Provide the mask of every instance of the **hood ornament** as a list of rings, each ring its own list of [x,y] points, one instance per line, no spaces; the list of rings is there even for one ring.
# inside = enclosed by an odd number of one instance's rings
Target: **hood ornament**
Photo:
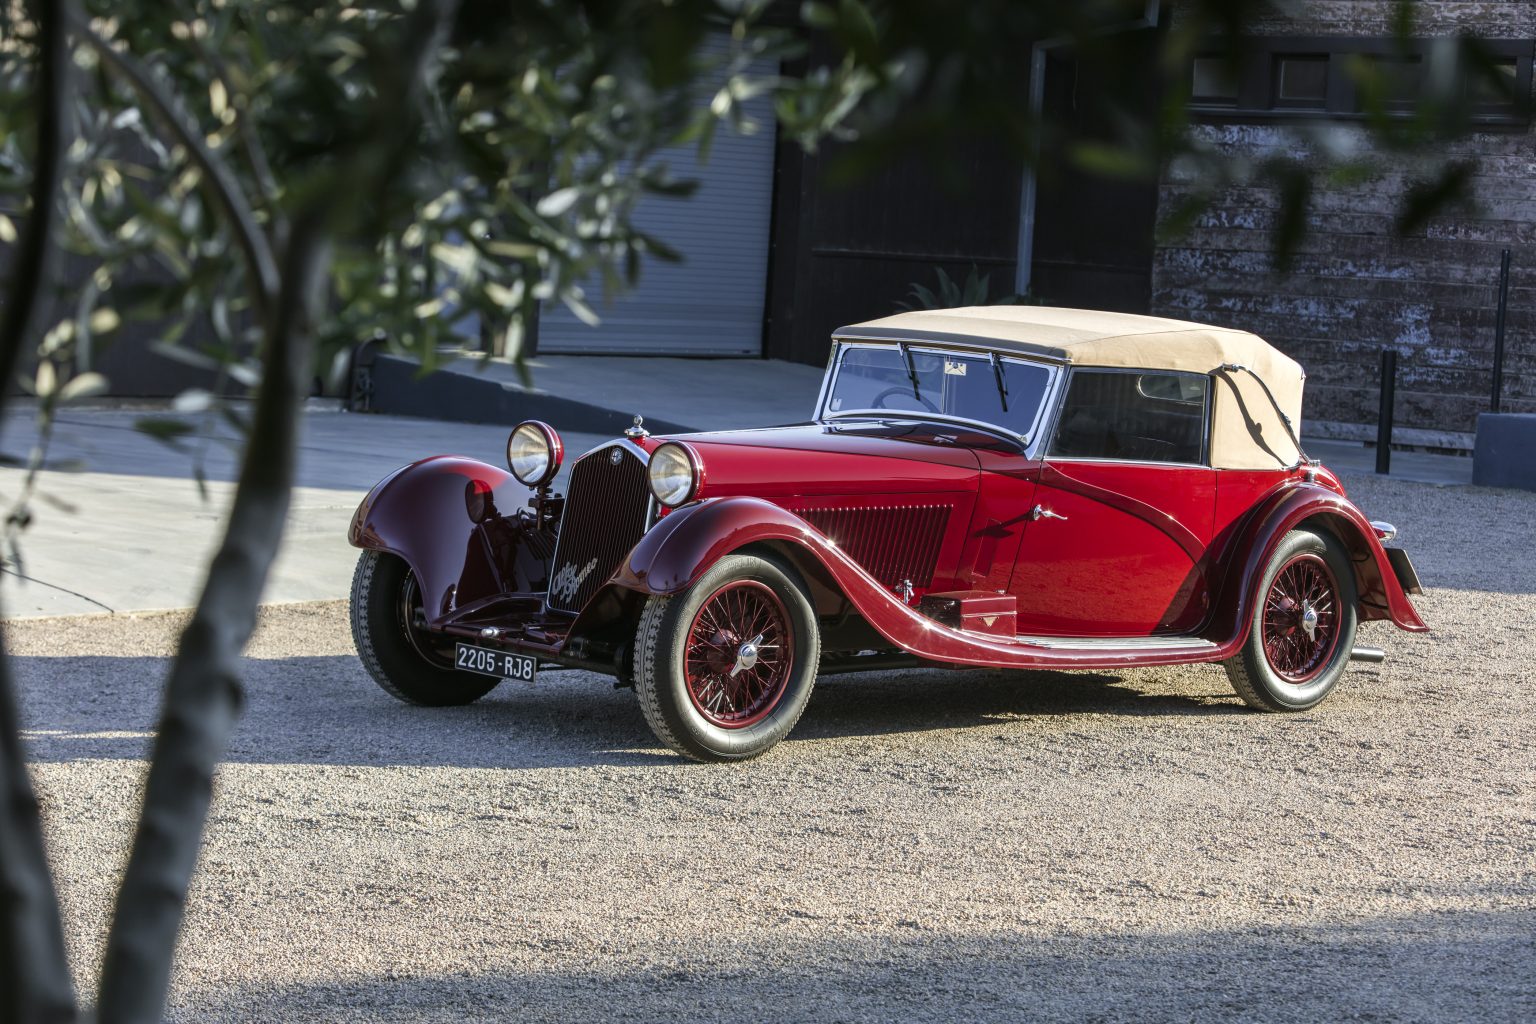
[[[624,430],[624,434],[627,438],[634,439],[639,439],[649,436],[648,432],[643,425],[643,416],[637,414],[634,418],[633,424]]]

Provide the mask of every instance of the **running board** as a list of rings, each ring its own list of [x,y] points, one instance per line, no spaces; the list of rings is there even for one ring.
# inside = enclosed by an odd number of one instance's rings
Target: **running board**
[[[1022,645],[1052,650],[1091,651],[1106,653],[1117,652],[1142,652],[1174,649],[1196,651],[1211,650],[1218,646],[1214,643],[1199,637],[1177,636],[1096,637],[1049,637],[1020,635],[1015,639]]]

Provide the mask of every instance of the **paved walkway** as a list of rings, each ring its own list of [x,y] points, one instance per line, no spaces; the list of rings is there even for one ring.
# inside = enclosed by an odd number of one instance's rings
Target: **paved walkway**
[[[177,452],[133,429],[145,409],[105,407],[69,410],[59,423],[49,457],[55,465],[78,461],[79,471],[44,472],[32,526],[19,538],[20,561],[0,584],[0,612],[11,618],[180,608],[192,605],[220,531],[236,470],[233,442],[229,435]],[[282,554],[273,568],[264,597],[267,603],[335,599],[346,595],[356,554],[344,539],[350,516],[372,483],[400,465],[430,454],[459,453],[500,464],[508,427],[314,410],[306,414],[297,485]],[[640,409],[654,408],[696,426],[717,429],[789,422],[809,416],[818,379],[813,368],[750,361],[571,359],[541,362],[534,370],[549,388],[590,387],[592,394],[617,400],[624,388],[646,395]],[[1469,483],[1471,459],[1395,452],[1393,477],[1442,484]],[[1372,473],[1374,451],[1343,442],[1313,442],[1308,449],[1348,477]],[[23,458],[36,438],[31,413],[21,408],[6,416],[0,450]],[[0,472],[0,507],[7,511],[21,487],[23,471],[4,467]],[[569,461],[609,435],[563,432]],[[208,482],[206,499],[193,481],[197,450]]]
[[[703,430],[804,422],[813,415],[825,368],[775,360],[629,357],[548,356],[535,358],[530,365],[536,387],[555,394],[578,398],[591,404],[641,414]],[[491,362],[483,373],[509,384],[518,379],[511,365]]]
[[[228,433],[207,445],[202,459],[209,491],[204,499],[194,481],[194,455],[170,449],[133,428],[145,410],[94,408],[67,411],[58,425],[49,456],[54,465],[78,459],[82,472],[43,472],[32,526],[19,538],[20,566],[8,571],[0,588],[0,609],[8,618],[184,608],[193,604],[221,530],[238,466]],[[360,499],[377,480],[404,463],[432,454],[463,454],[500,464],[504,457],[507,427],[441,423],[419,419],[312,411],[305,418],[296,489],[282,551],[263,594],[266,602],[329,600],[346,595],[357,552],[346,543],[346,529]],[[0,450],[23,457],[36,437],[31,414],[18,411],[6,417]],[[0,498],[8,509],[21,487],[23,471],[0,468]],[[578,434],[565,436],[568,450],[579,454],[604,438]]]

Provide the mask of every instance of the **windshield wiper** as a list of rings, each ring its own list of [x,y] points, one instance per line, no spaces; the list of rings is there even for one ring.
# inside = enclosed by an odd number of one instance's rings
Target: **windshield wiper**
[[[903,359],[914,393],[914,397],[921,403],[922,399],[919,380],[909,348],[905,343],[898,343],[898,347]]]
[[[990,355],[990,360],[994,374],[1003,413],[1008,412],[1008,392],[1005,382],[1003,366],[997,353],[993,351]]]

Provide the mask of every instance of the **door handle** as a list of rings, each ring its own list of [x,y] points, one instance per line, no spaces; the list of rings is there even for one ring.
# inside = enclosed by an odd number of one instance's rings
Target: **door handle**
[[[1062,521],[1067,521],[1068,517],[1056,513],[1043,507],[1042,505],[1036,504],[1028,515],[1032,521],[1037,521],[1043,518],[1054,519]]]

